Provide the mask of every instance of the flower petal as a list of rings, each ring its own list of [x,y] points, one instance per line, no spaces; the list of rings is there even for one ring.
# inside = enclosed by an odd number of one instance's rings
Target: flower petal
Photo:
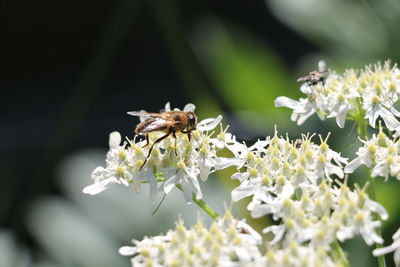
[[[117,148],[118,148],[121,142],[121,138],[122,140],[120,133],[116,131],[115,131],[111,133],[110,132],[109,139],[109,145],[110,149]]]
[[[274,102],[276,108],[277,107],[287,107],[292,109],[296,109],[299,106],[300,102],[289,98],[284,96],[279,96],[281,97],[276,98]]]
[[[255,185],[242,183],[241,185],[232,190],[231,195],[232,201],[236,202],[244,198],[253,194],[254,190],[254,186]]]
[[[400,125],[400,123],[391,112],[384,108],[381,108],[380,111],[380,115],[384,121],[385,123],[385,124],[390,131],[392,131],[399,127]]]
[[[83,193],[93,195],[100,193],[105,190],[110,186],[113,184],[117,183],[117,181],[114,177],[110,177],[112,178],[105,179],[101,181],[88,186],[83,189]]]
[[[136,253],[137,253],[137,248],[128,246],[124,246],[119,249],[119,253],[124,256],[128,256],[133,255]]]
[[[190,103],[188,103],[188,105],[187,103],[183,109],[184,112],[194,112],[196,107],[195,106],[194,104]]]
[[[171,111],[170,102],[167,102],[165,105],[165,109],[163,110],[167,111]]]
[[[221,122],[222,118],[222,116],[220,115],[216,118],[211,118],[205,119],[198,123],[198,127],[197,127],[199,131],[209,131],[213,129]]]
[[[344,128],[347,114],[348,109],[347,105],[344,104],[339,107],[338,115],[337,113],[336,117],[336,121],[338,125],[340,128]]]

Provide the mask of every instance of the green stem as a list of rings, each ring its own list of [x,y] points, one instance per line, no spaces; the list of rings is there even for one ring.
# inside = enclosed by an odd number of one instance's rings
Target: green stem
[[[347,267],[351,266],[350,265],[347,258],[340,245],[338,241],[336,241],[332,243],[331,246],[333,250],[333,253],[337,259],[338,259],[342,262],[343,266]]]
[[[193,194],[192,199],[196,204],[214,220],[219,217],[218,213],[213,210],[208,204],[201,199],[196,198],[195,194]],[[182,186],[179,184],[177,184],[176,187],[183,191]]]
[[[369,169],[368,171],[368,184],[369,182],[368,190],[369,196],[371,200],[376,201],[375,181],[375,178],[371,177],[371,174]],[[386,266],[385,259],[384,255],[382,255],[377,257],[378,265],[380,267],[384,267]],[[378,236],[382,236],[381,233],[381,229],[382,228],[378,227],[376,228],[376,232]],[[375,221],[379,220],[379,217],[377,213],[375,213],[373,214],[373,218]],[[376,243],[375,246],[377,248],[381,248],[383,247],[382,244]]]
[[[367,170],[368,174],[367,180],[369,184],[368,189],[368,193],[371,200],[376,201],[375,178],[371,177],[371,170]],[[358,128],[357,132],[360,137],[365,140],[368,136],[367,135],[368,125],[368,121],[364,119],[359,119],[361,120],[357,120]],[[385,259],[383,255],[379,256],[377,259],[379,267],[384,267],[386,266]],[[381,228],[377,226],[376,231],[378,236],[381,236]],[[373,219],[375,220],[379,220],[379,217],[377,213],[373,213]],[[375,243],[375,247],[377,248],[381,248],[382,244]]]
[[[157,181],[155,182],[162,182],[166,180],[163,178],[159,178],[155,180]],[[146,184],[151,182],[150,181],[141,181],[142,184]]]
[[[358,128],[357,129],[358,136],[365,140],[368,136],[368,121],[363,118],[357,121]]]

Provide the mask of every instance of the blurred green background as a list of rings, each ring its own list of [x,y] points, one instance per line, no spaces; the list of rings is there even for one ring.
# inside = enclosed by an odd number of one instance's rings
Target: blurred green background
[[[82,194],[81,189],[90,182],[90,173],[97,165],[103,165],[110,132],[116,130],[132,139],[136,120],[126,115],[126,111],[143,109],[156,112],[169,100],[173,107],[181,108],[188,102],[196,103],[198,115],[203,118],[224,114],[224,122],[239,139],[249,143],[271,134],[276,123],[281,134],[290,133],[290,137],[297,138],[301,133],[314,132],[325,135],[332,130],[331,145],[348,157],[353,157],[358,144],[348,146],[355,138],[349,123],[345,129],[338,129],[333,119],[321,122],[314,116],[300,127],[290,121],[290,110],[272,106],[277,96],[301,97],[297,78],[316,68],[320,59],[326,60],[328,68],[338,71],[388,59],[398,63],[400,55],[399,45],[400,1],[339,0],[195,1],[128,0],[108,1],[20,1],[3,0],[1,11],[1,74],[0,87],[2,92],[1,119],[1,142],[0,266],[129,266],[129,259],[118,255],[117,249],[134,238],[158,234],[172,228],[179,214],[191,225],[200,212],[196,206],[185,204],[179,191],[169,195],[155,216],[149,216],[158,202],[150,202],[146,189],[140,196],[116,185],[99,196],[92,197]],[[378,178],[378,201],[388,209],[391,218],[384,224],[384,237],[387,243],[399,225],[399,182],[394,180],[384,183]],[[220,212],[224,210],[223,200],[230,206],[230,191],[238,181],[229,181],[230,170],[201,184],[206,200]],[[344,244],[353,266],[376,266],[376,261],[365,252],[370,250],[359,238]],[[239,216],[246,216],[245,203],[234,204],[234,211]],[[250,220],[255,227],[265,228],[266,220]],[[359,172],[351,181],[363,184],[363,173]],[[388,263],[393,264],[389,254]]]

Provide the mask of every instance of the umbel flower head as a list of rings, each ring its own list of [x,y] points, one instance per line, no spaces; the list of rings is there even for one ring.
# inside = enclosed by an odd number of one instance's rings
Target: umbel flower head
[[[132,256],[131,260],[132,266],[243,266],[248,263],[253,261],[261,256],[257,246],[261,243],[261,236],[243,221],[235,219],[230,212],[226,212],[222,218],[219,218],[208,227],[206,227],[201,219],[192,227],[188,229],[183,225],[182,219],[178,221],[174,230],[170,230],[164,235],[150,237],[146,237],[142,240],[133,240],[134,247],[125,246],[120,248],[119,253],[126,256]]]
[[[139,141],[137,136],[121,143],[121,135],[117,132],[110,133],[109,145],[110,149],[107,154],[105,167],[99,166],[93,171],[91,177],[94,183],[84,188],[83,192],[88,194],[95,195],[105,190],[113,184],[132,185],[136,193],[141,191],[142,183],[150,183],[150,198],[155,199],[158,191],[168,192],[177,185],[181,187],[187,202],[191,202],[193,194],[198,198],[203,198],[198,179],[205,181],[213,171],[227,167],[232,164],[230,160],[218,156],[217,152],[231,142],[234,142],[234,137],[224,131],[217,135],[210,131],[220,124],[222,116],[215,118],[206,119],[198,123],[197,130],[192,132],[192,139],[183,133],[177,133],[175,137],[166,138],[154,147],[145,165],[143,164],[148,154],[150,145],[146,146],[146,140]],[[155,131],[149,133],[150,144],[161,137],[164,133]],[[189,112],[194,112],[195,106],[189,103],[182,111]],[[168,102],[165,110],[170,111]]]
[[[344,266],[342,262],[336,257],[332,257],[332,254],[330,250],[323,247],[315,247],[310,244],[303,244],[299,243],[294,240],[290,240],[285,246],[280,247],[275,245],[273,246],[267,247],[267,252],[261,257],[247,265],[247,267],[256,267],[260,266],[277,267],[281,267],[288,266],[292,267],[315,266],[335,267]]]
[[[394,261],[397,267],[400,266],[400,227],[393,236],[393,243],[390,245],[386,247],[380,248],[378,248],[373,251],[373,255],[375,256],[379,256],[390,253],[394,251],[394,256],[393,254]]]
[[[359,166],[364,165],[371,169],[371,177],[384,177],[386,181],[390,175],[400,180],[400,139],[394,140],[386,135],[383,131],[382,127],[380,125],[378,134],[374,134],[370,140],[360,140],[364,145],[358,149],[356,158],[351,161],[345,168],[345,173],[353,173]]]
[[[343,178],[344,174],[342,165],[347,163],[347,159],[341,157],[340,154],[330,149],[327,143],[327,139],[323,140],[321,136],[319,145],[312,142],[312,136],[303,135],[302,139],[295,142],[278,136],[275,131],[275,135],[264,143],[257,142],[251,149],[230,148],[234,154],[242,155],[243,161],[238,167],[239,172],[235,173],[231,178],[240,180],[240,185],[232,191],[232,200],[237,201],[248,196],[253,197],[247,208],[251,211],[251,215],[256,218],[271,214],[273,219],[282,222],[278,225],[273,225],[264,229],[264,233],[274,233],[274,238],[270,244],[292,240],[300,243],[307,242],[316,247],[327,247],[336,240],[343,241],[351,238],[360,233],[368,245],[375,243],[383,243],[382,239],[376,234],[375,229],[380,225],[380,221],[373,221],[372,213],[378,213],[382,219],[387,219],[388,216],[384,208],[374,201],[370,200],[364,189],[357,188],[354,192],[347,185],[347,180],[335,186],[333,178]]]
[[[335,117],[339,127],[343,128],[345,124],[346,119],[354,120],[367,119],[370,125],[375,128],[378,118],[382,119],[388,129],[392,131],[396,130],[399,131],[400,123],[396,117],[400,117],[400,113],[393,105],[398,101],[400,92],[400,71],[397,65],[391,65],[390,61],[386,61],[383,65],[379,62],[371,66],[367,66],[361,70],[350,69],[345,71],[342,75],[330,71],[325,83],[319,83],[312,87],[306,83],[301,86],[301,91],[306,94],[306,97],[295,100],[282,96],[275,100],[275,107],[287,107],[293,109],[292,120],[297,122],[300,125],[316,112],[321,119]]]

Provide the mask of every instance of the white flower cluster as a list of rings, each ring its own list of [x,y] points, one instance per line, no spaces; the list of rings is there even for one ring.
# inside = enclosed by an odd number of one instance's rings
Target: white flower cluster
[[[250,148],[243,146],[228,146],[236,156],[243,159],[242,163],[237,166],[239,171],[231,177],[240,181],[240,185],[232,191],[232,200],[237,201],[248,196],[253,196],[247,208],[251,211],[251,215],[256,218],[271,214],[274,220],[281,220],[281,225],[273,225],[264,229],[264,233],[273,232],[274,238],[270,244],[275,244],[281,241],[294,240],[299,243],[308,242],[316,247],[327,247],[336,240],[343,241],[351,238],[358,234],[362,235],[367,244],[382,243],[382,239],[376,234],[375,229],[380,225],[380,221],[373,221],[372,214],[376,212],[385,220],[388,216],[384,208],[377,203],[369,199],[367,194],[362,190],[351,191],[347,185],[347,180],[338,186],[333,186],[333,175],[343,179],[344,175],[342,167],[348,161],[336,152],[330,149],[325,138],[318,146],[311,141],[312,136],[303,136],[301,141],[291,142],[286,138],[278,137],[276,133],[270,140],[260,141]]]
[[[331,71],[326,80],[325,84],[319,83],[312,87],[307,83],[303,84],[300,90],[308,97],[302,98],[298,101],[282,96],[275,99],[275,107],[287,107],[293,109],[292,120],[297,122],[299,126],[308,118],[316,112],[321,119],[336,117],[336,121],[339,127],[343,128],[347,119],[359,121],[364,119],[368,120],[370,125],[375,128],[376,122],[379,117],[382,118],[387,128],[392,131],[400,132],[400,122],[395,118],[400,116],[400,112],[393,105],[398,101],[400,93],[400,69],[395,65],[392,67],[390,61],[386,61],[383,65],[379,62],[372,66],[368,66],[361,70],[348,69],[342,76]]]
[[[198,220],[197,224],[188,230],[181,220],[177,222],[176,229],[168,231],[166,235],[162,235],[148,238],[147,237],[140,241],[133,239],[134,247],[125,246],[119,249],[120,254],[127,256],[132,256],[131,262],[133,266],[242,266],[262,256],[257,247],[261,242],[261,236],[243,221],[235,220],[230,212],[226,212],[224,216],[213,222],[209,228],[205,227],[202,220]]]
[[[374,134],[370,140],[361,140],[364,144],[357,152],[357,157],[350,162],[345,168],[345,173],[351,173],[355,171],[359,166],[364,165],[368,167],[368,168],[372,168],[371,173],[371,177],[385,177],[385,180],[387,180],[389,176],[393,176],[400,180],[400,142],[398,138],[395,142],[392,138],[390,138],[383,132],[382,127],[379,127],[379,134]]]
[[[235,141],[232,135],[221,130],[219,134],[215,136],[214,132],[209,133],[220,123],[222,116],[212,119],[206,119],[198,123],[197,130],[192,132],[192,139],[185,133],[176,133],[176,139],[172,137],[165,139],[155,146],[147,162],[143,165],[150,147],[145,140],[137,141],[136,136],[131,140],[124,141],[121,145],[121,135],[117,132],[110,133],[109,145],[110,149],[107,154],[105,167],[99,166],[92,173],[91,177],[94,183],[84,188],[82,192],[94,195],[106,190],[112,184],[122,184],[126,186],[133,185],[135,192],[140,192],[143,183],[150,183],[150,198],[155,199],[158,192],[163,190],[166,194],[177,185],[181,187],[186,201],[190,203],[194,194],[198,199],[203,198],[198,179],[205,181],[213,171],[227,167],[232,164],[230,160],[218,156],[217,152],[222,149],[228,144]],[[155,131],[148,134],[151,144],[165,133]],[[187,104],[183,111],[187,112],[194,111],[194,104]],[[170,110],[167,103],[166,110]]]
[[[390,245],[386,247],[380,248],[378,248],[373,251],[373,255],[375,256],[379,256],[390,253],[394,251],[394,261],[397,267],[400,266],[400,227],[393,236],[393,243]]]
[[[269,247],[267,251],[263,257],[259,258],[255,261],[247,265],[247,267],[267,266],[270,267],[281,267],[285,266],[296,267],[317,267],[321,266],[330,267],[335,267],[344,266],[342,262],[337,258],[333,257],[329,250],[328,250],[323,247],[314,247],[310,245],[305,244],[301,244],[293,240],[284,246],[280,248],[276,246]]]

